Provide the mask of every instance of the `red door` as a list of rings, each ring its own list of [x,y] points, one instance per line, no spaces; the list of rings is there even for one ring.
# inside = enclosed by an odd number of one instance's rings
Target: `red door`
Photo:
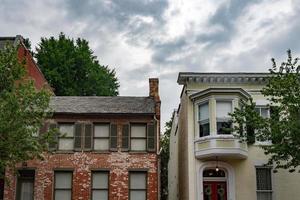
[[[204,200],[227,200],[227,195],[226,182],[218,182],[212,181],[208,181],[203,183],[203,188]]]

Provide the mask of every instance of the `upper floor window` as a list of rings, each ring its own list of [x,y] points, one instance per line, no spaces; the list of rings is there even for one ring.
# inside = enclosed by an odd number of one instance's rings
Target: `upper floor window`
[[[216,112],[217,130],[217,134],[231,134],[232,123],[231,118],[228,114],[232,112],[232,101],[217,101],[216,108]]]
[[[59,130],[61,134],[60,135],[58,139],[58,149],[61,150],[73,150],[74,144],[74,124],[59,124]]]
[[[109,145],[110,129],[110,125],[108,124],[95,124],[94,127],[94,150],[98,150],[107,151],[109,150]]]
[[[257,194],[257,200],[272,200],[272,185],[271,172],[271,168],[263,167],[257,167],[256,170],[256,176]]]
[[[210,134],[210,130],[209,115],[209,106],[208,102],[200,105],[199,106],[199,114],[198,118],[199,128],[199,133],[200,137],[206,136]]]
[[[147,135],[146,135],[147,133],[146,124],[134,124],[132,125],[131,126],[131,141],[130,139],[131,148],[129,148],[133,151],[146,151],[146,147]]]
[[[264,106],[257,106],[255,109],[255,110],[260,116],[264,118],[268,118],[270,115],[270,109],[268,107]]]

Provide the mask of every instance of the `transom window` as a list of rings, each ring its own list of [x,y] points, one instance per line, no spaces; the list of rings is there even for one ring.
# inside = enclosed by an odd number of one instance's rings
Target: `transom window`
[[[147,173],[145,172],[130,172],[129,175],[129,192],[130,200],[146,200],[147,198]]]
[[[203,171],[203,177],[224,177],[226,176],[225,171],[224,171],[220,169],[218,171],[215,169],[207,169]]]
[[[109,150],[109,145],[110,129],[110,125],[108,124],[95,124],[94,127],[94,150],[107,151]]]
[[[109,195],[108,191],[109,185],[109,172],[101,171],[95,171],[93,172],[92,173],[92,200],[108,200]]]
[[[272,200],[272,185],[271,172],[271,168],[261,167],[257,167],[256,170],[256,176],[257,194],[257,200]]]
[[[57,200],[71,200],[72,198],[72,172],[70,171],[56,171],[55,174],[54,194],[54,199]]]
[[[200,105],[199,106],[199,114],[198,118],[199,128],[199,136],[201,137],[209,135],[210,133],[209,112],[209,106],[208,102]]]
[[[60,134],[58,142],[58,149],[61,150],[73,150],[74,148],[74,124],[59,124],[59,128]]]
[[[216,113],[217,119],[216,117],[217,123],[217,134],[231,134],[232,123],[231,118],[228,114],[232,112],[232,101],[217,101],[216,108]]]
[[[131,127],[131,136],[130,134],[131,139],[130,142],[131,146],[131,150],[134,151],[146,151],[147,131],[146,124],[132,124]]]

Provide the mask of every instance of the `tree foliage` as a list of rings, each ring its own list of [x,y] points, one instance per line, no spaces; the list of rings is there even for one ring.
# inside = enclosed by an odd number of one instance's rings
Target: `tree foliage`
[[[160,142],[161,152],[160,156],[161,168],[161,174],[160,172],[161,178],[161,199],[163,200],[167,200],[168,198],[168,170],[169,154],[170,136],[172,124],[172,119],[170,119],[165,125],[165,131],[161,138]]]
[[[3,172],[6,167],[10,167],[14,168],[16,163],[21,162],[35,158],[41,158],[43,150],[45,150],[51,134],[37,134],[42,126],[45,118],[50,116],[49,107],[50,92],[45,89],[38,91],[35,89],[33,81],[31,79],[25,78],[26,71],[25,70],[24,62],[20,62],[17,57],[17,49],[11,46],[6,46],[4,49],[0,50],[0,172]]]
[[[53,37],[47,38],[42,38],[36,49],[36,53],[35,55],[37,62],[46,78],[50,84],[55,90],[55,94],[59,96],[63,95],[68,96],[89,96],[93,95],[102,96],[114,96],[118,95],[119,83],[114,69],[110,70],[107,66],[101,66],[91,50],[87,41],[78,37],[75,42],[73,39],[67,38],[62,32],[57,39]]]
[[[259,141],[269,141],[271,144],[262,146],[266,154],[270,156],[268,164],[274,166],[275,170],[279,168],[289,169],[292,173],[300,164],[300,73],[300,66],[298,63],[299,58],[293,59],[290,49],[287,51],[288,57],[286,62],[282,62],[279,67],[274,58],[272,61],[273,66],[270,70],[270,77],[268,78],[266,86],[262,89],[262,93],[270,102],[270,118],[262,118],[255,110],[255,103],[251,100],[247,103],[244,104],[243,109],[236,109],[234,113],[231,114],[233,118],[233,122],[237,124],[234,128],[241,138],[253,143],[255,139]]]

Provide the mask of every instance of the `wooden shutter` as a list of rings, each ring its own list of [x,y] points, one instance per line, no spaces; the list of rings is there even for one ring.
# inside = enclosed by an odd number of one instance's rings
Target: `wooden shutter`
[[[110,149],[113,150],[117,150],[117,125],[115,124],[111,124],[110,131]]]
[[[129,148],[129,126],[130,125],[126,124],[122,126],[122,150],[123,150],[127,151]]]
[[[85,132],[84,139],[85,137],[84,142],[84,150],[91,150],[92,148],[92,135],[93,137],[92,130],[92,124],[85,124]]]
[[[82,134],[83,124],[79,123],[75,123],[75,127],[74,140],[74,149],[78,151],[79,150],[81,150],[82,146]]]
[[[155,149],[156,135],[156,126],[154,125],[157,125],[153,123],[149,123],[147,126],[147,147],[148,151],[153,151],[154,153]]]
[[[49,150],[52,151],[56,150],[58,145],[58,134],[56,131],[55,133],[52,131],[53,134],[51,135],[52,137],[50,142],[48,146]],[[49,126],[49,131],[53,130],[54,129],[58,128],[57,123],[50,123]]]

